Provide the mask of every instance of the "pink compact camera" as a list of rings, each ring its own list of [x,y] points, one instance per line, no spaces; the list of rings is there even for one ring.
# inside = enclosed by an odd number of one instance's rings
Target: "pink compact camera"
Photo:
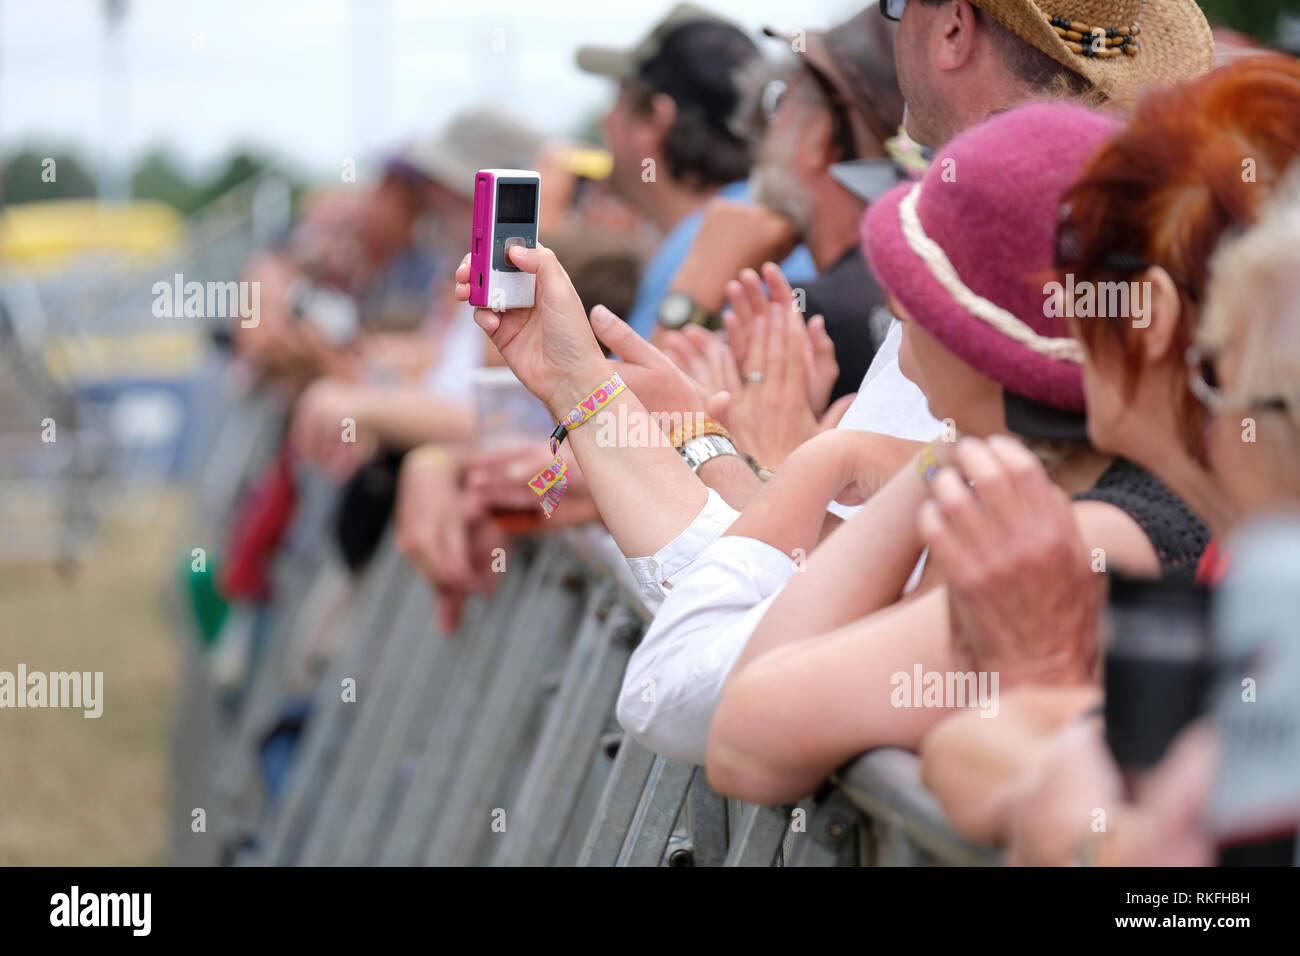
[[[513,246],[537,247],[540,175],[536,171],[508,169],[486,169],[477,172],[475,182],[473,233],[471,243],[471,289],[469,301],[471,305],[500,312],[510,309],[533,306],[536,276],[514,267],[507,258],[507,250]]]

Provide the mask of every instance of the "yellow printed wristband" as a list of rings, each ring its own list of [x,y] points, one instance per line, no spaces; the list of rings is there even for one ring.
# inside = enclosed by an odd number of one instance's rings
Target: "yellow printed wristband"
[[[585,423],[623,391],[626,386],[618,374],[614,374],[574,407],[557,426],[550,439],[550,450],[553,456],[549,465],[531,478],[528,484],[539,497],[544,516],[548,518],[553,514],[567,486],[569,478],[567,465],[559,451],[560,444],[570,431]]]

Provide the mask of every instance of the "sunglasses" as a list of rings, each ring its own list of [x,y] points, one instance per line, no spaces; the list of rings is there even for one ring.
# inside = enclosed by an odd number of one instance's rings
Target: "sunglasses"
[[[900,21],[908,0],[880,0],[879,8],[883,16],[891,20],[896,21]]]
[[[1194,345],[1188,348],[1185,357],[1188,373],[1188,387],[1209,414],[1218,414],[1228,407],[1228,400],[1219,382],[1217,372],[1217,355]],[[1253,399],[1245,405],[1245,410],[1265,412],[1288,411],[1288,404],[1283,398]]]

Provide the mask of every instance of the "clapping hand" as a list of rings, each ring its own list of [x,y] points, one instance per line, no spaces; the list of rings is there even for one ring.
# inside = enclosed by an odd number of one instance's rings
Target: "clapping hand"
[[[1085,684],[1094,678],[1099,654],[1098,622],[1102,598],[1102,576],[1091,572],[1089,557],[1067,495],[1053,483],[1038,459],[1020,443],[1003,435],[983,441],[964,437],[949,457],[956,465],[941,468],[934,481],[934,496],[919,511],[919,531],[947,578],[955,654],[969,669],[999,671],[1004,689],[1023,684]]]
[[[765,293],[758,275],[749,269],[727,286],[733,314],[726,319],[733,359],[724,372],[728,387],[711,401],[709,411],[724,422],[742,447],[767,467],[776,468],[797,446],[837,423],[853,399],[847,395],[827,411],[826,405],[838,374],[833,348],[820,317],[805,325],[789,284],[776,266],[768,262],[762,270],[772,294]]]

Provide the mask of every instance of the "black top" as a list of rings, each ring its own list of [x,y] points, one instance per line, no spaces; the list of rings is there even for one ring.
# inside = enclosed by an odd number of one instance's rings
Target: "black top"
[[[827,332],[834,344],[839,373],[832,395],[832,401],[858,390],[880,343],[874,338],[870,318],[873,311],[884,304],[883,292],[867,265],[859,246],[855,245],[824,273],[813,280],[803,284],[806,319],[819,314],[824,316]]]
[[[1162,578],[1193,580],[1201,558],[1212,536],[1210,531],[1183,501],[1150,472],[1122,458],[1117,458],[1088,492],[1074,496],[1074,500],[1093,500],[1109,503],[1129,514],[1146,534],[1155,549],[1161,565]]]

